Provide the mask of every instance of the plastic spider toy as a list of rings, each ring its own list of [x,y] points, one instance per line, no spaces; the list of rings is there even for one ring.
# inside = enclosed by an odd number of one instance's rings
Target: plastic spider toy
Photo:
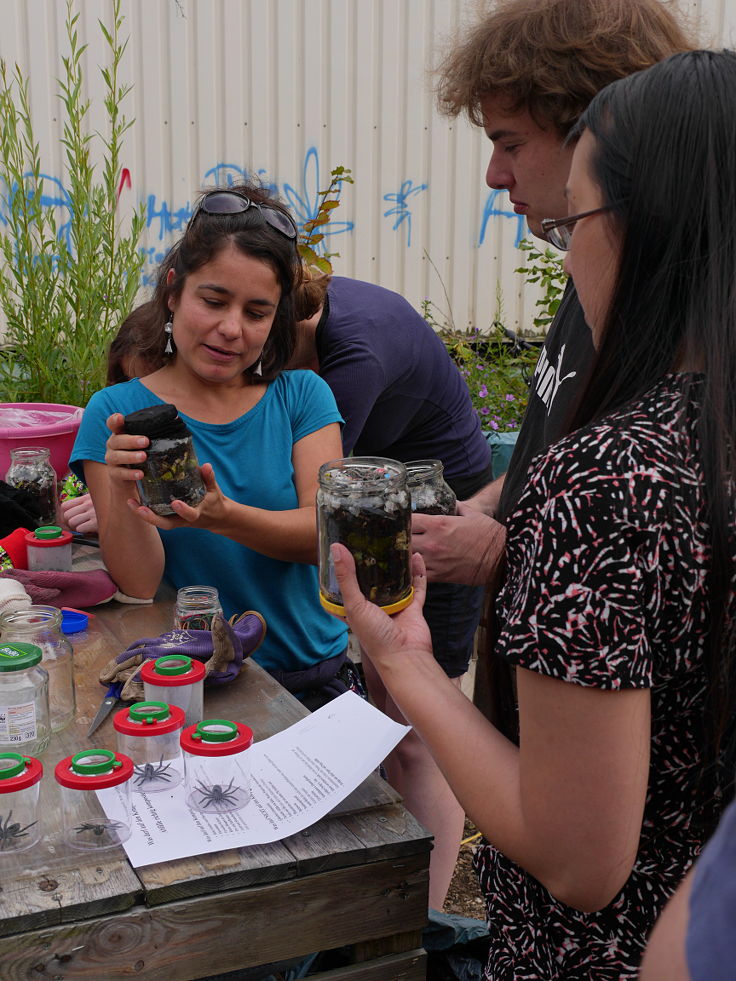
[[[4,820],[0,815],[0,850],[4,850],[14,844],[17,839],[28,836],[26,832],[38,822],[36,821],[32,822],[24,827],[20,827],[20,823],[11,823],[12,813],[12,809]]]
[[[133,782],[138,785],[160,781],[167,782],[172,779],[172,774],[167,773],[172,763],[163,764],[163,756],[157,764],[147,763],[134,766],[135,775]]]
[[[230,804],[236,803],[238,793],[243,789],[237,786],[233,787],[233,779],[231,779],[228,785],[224,788],[218,784],[207,787],[199,780],[195,785],[195,791],[201,795],[200,806],[217,808]]]
[[[91,832],[93,836],[100,837],[107,832],[112,832],[124,827],[123,822],[112,821],[111,822],[95,824],[96,823],[85,823],[73,829],[78,835],[86,832]]]

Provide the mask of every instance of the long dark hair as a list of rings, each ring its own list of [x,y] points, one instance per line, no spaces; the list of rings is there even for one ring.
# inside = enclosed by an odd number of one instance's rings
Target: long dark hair
[[[736,435],[736,124],[736,52],[696,51],[672,56],[662,63],[603,89],[580,119],[578,130],[588,129],[596,141],[591,160],[592,172],[621,236],[621,262],[596,361],[571,423],[573,430],[647,391],[657,380],[680,364],[698,365],[705,377],[697,382],[701,408],[698,425],[711,554],[707,584],[710,612],[710,633],[707,651],[706,764],[713,764],[726,755],[731,766],[733,747],[728,745],[733,724],[734,617],[734,439]]]
[[[183,236],[171,249],[159,267],[155,289],[147,311],[147,322],[138,327],[139,354],[153,370],[166,364],[170,357],[165,354],[166,336],[163,326],[170,317],[169,300],[180,296],[187,276],[215,258],[221,251],[231,245],[244,254],[262,260],[273,269],[281,289],[281,297],[269,336],[263,349],[260,380],[270,382],[286,367],[293,353],[295,342],[295,292],[301,281],[302,268],[295,241],[290,239],[266,222],[258,208],[253,207],[241,213],[212,215],[201,209],[188,225]],[[256,184],[244,183],[230,186],[227,190],[241,194],[256,204],[264,204],[291,217],[287,208],[271,195],[268,190]],[[175,275],[172,282],[168,282],[169,273],[173,268]],[[245,371],[252,375],[255,365]]]

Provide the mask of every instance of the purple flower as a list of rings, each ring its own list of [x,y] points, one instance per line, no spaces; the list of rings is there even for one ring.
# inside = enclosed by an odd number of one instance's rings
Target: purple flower
[[[484,406],[479,409],[481,415],[487,415],[490,413],[490,409],[486,406]]]
[[[484,384],[478,389],[478,397],[482,398],[486,398],[488,394],[487,386]]]
[[[494,430],[498,430],[499,426],[497,422],[495,420],[491,420],[490,425],[490,427]]]
[[[506,394],[505,399],[507,401],[515,401],[515,398],[513,394]]]

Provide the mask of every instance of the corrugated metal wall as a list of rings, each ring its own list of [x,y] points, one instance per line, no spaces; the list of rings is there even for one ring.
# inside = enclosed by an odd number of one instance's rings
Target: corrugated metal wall
[[[123,35],[130,37],[122,77],[134,85],[123,110],[137,121],[126,141],[124,202],[146,201],[146,282],[187,219],[198,188],[255,173],[276,186],[302,222],[315,214],[318,190],[326,187],[333,166],[351,167],[355,184],[346,186],[326,241],[337,273],[377,282],[403,293],[416,307],[427,297],[446,310],[449,302],[456,325],[487,325],[493,316],[500,281],[508,326],[529,326],[535,295],[514,271],[522,257],[515,245],[524,233],[523,219],[514,214],[505,194],[490,192],[483,182],[489,147],[483,134],[462,120],[444,120],[436,114],[428,71],[445,41],[469,11],[469,0],[123,0]],[[29,74],[35,127],[49,184],[63,203],[65,182],[57,82],[67,48],[64,0],[0,0],[0,56]],[[99,68],[109,57],[97,21],[112,22],[112,0],[75,0],[81,40],[89,44],[85,57],[91,128],[104,127]],[[736,43],[736,0],[679,0],[678,9],[692,19],[709,43]]]

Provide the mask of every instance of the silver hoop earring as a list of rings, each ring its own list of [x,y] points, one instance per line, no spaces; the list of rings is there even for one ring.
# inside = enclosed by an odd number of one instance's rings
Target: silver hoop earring
[[[169,319],[164,326],[164,330],[167,336],[167,340],[165,348],[165,353],[170,356],[173,352],[171,338],[173,327],[173,320],[170,315]]]

